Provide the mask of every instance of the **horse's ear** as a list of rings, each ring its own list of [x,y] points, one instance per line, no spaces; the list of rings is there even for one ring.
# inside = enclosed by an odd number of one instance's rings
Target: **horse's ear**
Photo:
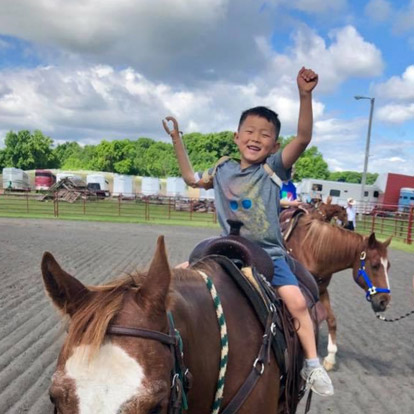
[[[171,270],[168,262],[164,240],[164,236],[159,236],[157,242],[156,250],[153,258],[146,278],[144,283],[139,291],[140,301],[144,303],[145,306],[154,310],[156,309],[162,312],[165,311],[166,305],[166,301],[171,279]]]
[[[329,195],[326,200],[326,204],[330,205],[332,202],[332,197]]]
[[[55,305],[59,308],[60,311],[71,316],[74,314],[80,303],[85,297],[89,291],[82,283],[72,276],[64,271],[57,262],[51,253],[45,252],[42,259],[41,267],[45,289]]]
[[[392,240],[392,237],[394,236],[390,236],[389,238],[385,240],[383,244],[385,248],[386,247],[387,248],[390,244]]]
[[[375,232],[371,233],[371,234],[368,239],[368,247],[373,248],[375,248],[376,243],[377,243],[375,235]]]

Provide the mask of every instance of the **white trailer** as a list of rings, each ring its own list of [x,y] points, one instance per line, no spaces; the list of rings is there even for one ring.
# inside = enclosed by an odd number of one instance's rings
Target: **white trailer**
[[[187,196],[187,192],[186,185],[182,177],[167,177],[167,184],[166,188],[167,196],[173,197],[182,196]]]
[[[348,198],[352,198],[357,201],[361,202],[361,184],[341,182],[307,178],[302,180],[297,186],[297,193],[303,201],[309,201],[313,199],[320,199],[324,201],[330,196],[332,197],[332,203],[346,206]],[[374,204],[378,202],[378,198],[381,192],[379,187],[375,185],[365,185],[364,190],[364,197],[363,202],[366,203]]]
[[[142,194],[147,195],[158,195],[160,192],[160,182],[159,178],[149,177],[142,177],[141,192]]]
[[[133,186],[133,176],[127,175],[114,174],[113,189],[112,195],[117,196],[122,195],[130,197],[130,196],[134,195]]]
[[[31,190],[30,189],[30,183],[28,174],[24,171],[20,169],[11,167],[6,167],[8,168],[3,168],[2,174],[3,178],[3,189],[27,191]]]

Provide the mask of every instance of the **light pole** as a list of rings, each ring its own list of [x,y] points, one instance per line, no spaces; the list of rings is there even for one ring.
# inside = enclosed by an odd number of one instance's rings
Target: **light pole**
[[[367,136],[365,153],[364,166],[361,183],[361,202],[365,201],[364,200],[365,188],[368,163],[369,153],[370,141],[372,121],[373,114],[374,108],[375,98],[368,97],[362,96],[355,96],[353,97],[357,100],[366,99],[370,100],[370,111],[368,129]]]

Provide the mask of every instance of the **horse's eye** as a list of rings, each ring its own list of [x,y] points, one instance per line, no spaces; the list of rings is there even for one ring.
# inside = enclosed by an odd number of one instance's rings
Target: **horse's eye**
[[[157,414],[161,413],[161,408],[162,410],[161,404],[158,404],[152,408],[148,411],[148,414]]]
[[[379,264],[373,264],[372,267],[374,270],[379,270],[381,265]]]

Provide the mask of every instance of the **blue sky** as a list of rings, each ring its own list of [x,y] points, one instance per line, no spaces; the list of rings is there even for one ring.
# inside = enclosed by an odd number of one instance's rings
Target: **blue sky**
[[[153,0],[2,0],[0,19],[0,147],[8,130],[39,129],[58,143],[75,140],[83,144],[97,143],[102,139],[134,139],[144,136],[167,141],[160,120],[167,115],[176,115],[184,132],[235,130],[241,111],[249,107],[264,104],[279,112],[282,123],[282,136],[295,135],[298,113],[296,75],[301,66],[310,67],[320,74],[320,81],[314,93],[314,125],[313,144],[318,146],[332,171],[343,170],[362,171],[370,105],[370,100],[357,101],[352,97],[359,95],[375,98],[375,104],[368,171],[414,174],[414,0],[387,1],[315,0]]]

